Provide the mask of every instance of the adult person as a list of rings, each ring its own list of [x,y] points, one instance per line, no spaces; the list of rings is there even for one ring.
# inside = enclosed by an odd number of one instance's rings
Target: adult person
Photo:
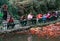
[[[34,14],[32,20],[31,18],[32,22],[33,25],[36,24],[36,16]]]
[[[23,20],[22,22],[23,18],[23,15],[22,17],[21,15],[20,20],[21,25],[23,25]]]
[[[49,21],[51,16],[50,12],[49,11],[46,15],[47,19],[47,21]]]
[[[57,16],[60,17],[60,13],[59,10]]]
[[[42,18],[43,22],[45,23],[47,18],[45,13]]]
[[[59,15],[58,11],[55,11],[57,17],[58,19]]]
[[[8,7],[5,3],[2,7],[3,15],[3,19],[6,20],[7,20],[7,19]]]
[[[26,26],[27,24],[27,19],[25,15],[24,14],[23,21],[23,25]]]
[[[27,17],[29,25],[30,24],[31,24],[33,16],[32,12],[30,12]]]
[[[27,17],[28,20],[30,20],[34,17],[33,16],[32,12],[30,12]]]
[[[42,14],[38,14],[36,17],[37,22],[40,22],[38,23],[42,22],[42,17],[43,15]]]
[[[22,17],[21,15],[20,22],[22,26],[26,26],[27,24],[26,16],[24,14]]]
[[[56,13],[54,12],[52,12],[51,15],[50,20],[53,21],[57,19]]]

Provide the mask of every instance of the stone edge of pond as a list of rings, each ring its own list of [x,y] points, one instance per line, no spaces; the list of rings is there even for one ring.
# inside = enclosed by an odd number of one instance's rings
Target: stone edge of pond
[[[27,26],[27,28],[23,28],[28,30],[31,28],[40,27],[41,27],[51,24],[55,24],[56,22],[60,22],[60,19],[54,21],[43,23],[35,25]],[[19,31],[24,29],[22,28],[23,29],[11,29],[10,32]],[[5,33],[9,33],[9,30],[5,30],[7,31],[0,31],[0,34]],[[1,26],[0,25],[0,27],[1,27]]]

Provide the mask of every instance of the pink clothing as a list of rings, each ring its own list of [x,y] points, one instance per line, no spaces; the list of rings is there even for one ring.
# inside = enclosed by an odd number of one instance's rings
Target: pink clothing
[[[31,15],[30,13],[27,17],[28,20],[31,20],[33,17],[32,13]]]
[[[50,18],[51,15],[49,13],[45,16],[48,18]]]

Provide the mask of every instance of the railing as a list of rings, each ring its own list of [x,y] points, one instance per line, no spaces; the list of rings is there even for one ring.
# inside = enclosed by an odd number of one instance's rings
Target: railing
[[[60,18],[59,18],[56,20],[43,23],[45,22],[42,22],[40,23],[36,21],[36,23],[34,24],[31,23],[31,21],[25,20],[26,21],[26,25],[21,24],[21,21],[17,20],[14,20],[14,24],[15,24],[14,28],[10,29],[7,29],[7,22],[5,21],[3,21],[1,26],[0,27],[0,32],[6,32],[7,31],[8,32],[20,29],[32,27],[30,26],[41,26],[50,24],[58,22],[60,22]],[[22,22],[24,22],[23,20]]]
[[[46,23],[45,21],[44,23],[42,19],[41,22],[39,22],[35,19],[34,21],[34,19],[30,21],[28,20],[27,20],[23,21],[25,20],[19,21],[21,26],[37,26],[38,25],[42,26],[42,25],[54,23],[60,21],[60,17],[56,20],[53,19],[53,21],[47,21],[46,19]],[[21,23],[22,22],[24,23]],[[24,24],[25,25],[23,25],[23,24]]]

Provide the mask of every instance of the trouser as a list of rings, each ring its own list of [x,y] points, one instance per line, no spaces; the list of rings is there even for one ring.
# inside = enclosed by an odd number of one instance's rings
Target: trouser
[[[3,13],[3,20],[7,20],[7,11],[3,11],[4,15]]]
[[[43,20],[43,23],[46,23],[46,20]]]
[[[32,19],[31,22],[32,20],[32,24],[36,24],[36,19]]]
[[[50,20],[50,18],[47,18],[48,23]]]
[[[20,22],[22,26],[26,26],[27,25],[27,21],[25,20],[24,20],[20,21]]]
[[[7,15],[3,15],[3,20],[7,20]]]
[[[44,24],[45,22],[46,24],[47,19],[45,18],[42,19]]]
[[[9,29],[11,25],[11,29],[12,28],[14,28],[15,24],[13,23],[8,23],[7,25],[7,29]]]
[[[41,23],[42,21],[42,19],[39,19],[38,22]]]
[[[32,18],[31,20],[27,20],[27,25],[31,25],[32,23]]]
[[[57,19],[58,18],[54,16],[49,19],[52,21],[53,21]]]

